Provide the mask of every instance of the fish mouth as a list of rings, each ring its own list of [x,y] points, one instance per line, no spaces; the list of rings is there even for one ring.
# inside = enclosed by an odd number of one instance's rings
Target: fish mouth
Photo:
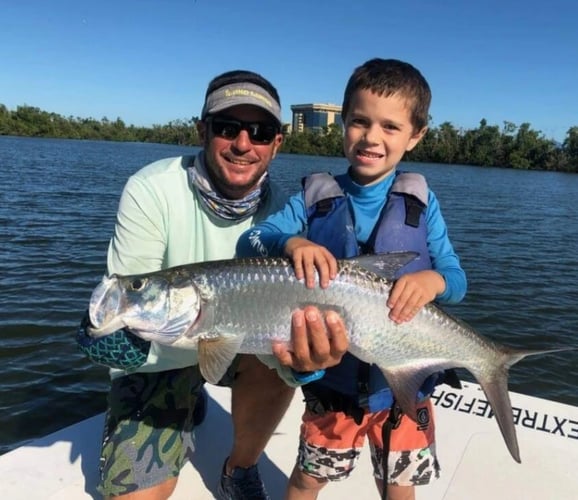
[[[100,284],[94,290],[91,296],[89,307],[89,316],[91,325],[87,329],[90,336],[98,337],[110,334],[126,326],[119,312],[121,301],[121,294],[118,286],[116,286],[117,280],[114,276],[110,277],[104,276]]]
[[[121,318],[117,317],[107,324],[97,328],[90,325],[87,328],[87,332],[89,336],[95,337],[99,337],[108,335],[122,329],[126,327],[124,323]]]

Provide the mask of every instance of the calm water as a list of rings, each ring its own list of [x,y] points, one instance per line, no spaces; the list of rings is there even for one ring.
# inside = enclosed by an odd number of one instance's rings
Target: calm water
[[[75,348],[74,332],[94,288],[104,272],[107,244],[111,235],[120,192],[129,175],[147,163],[160,158],[195,151],[191,148],[160,145],[0,137],[0,454],[32,438],[41,436],[103,410],[108,382],[107,369],[90,364]],[[532,348],[577,345],[578,305],[578,175],[541,172],[527,172],[473,167],[418,164],[403,167],[424,173],[440,199],[451,236],[469,278],[469,294],[464,303],[450,310],[490,337],[509,345]],[[510,387],[516,391],[578,405],[578,365],[576,353],[562,353],[525,360],[511,370]],[[292,192],[302,176],[311,171],[341,172],[347,167],[344,159],[279,155],[272,168],[272,176]]]

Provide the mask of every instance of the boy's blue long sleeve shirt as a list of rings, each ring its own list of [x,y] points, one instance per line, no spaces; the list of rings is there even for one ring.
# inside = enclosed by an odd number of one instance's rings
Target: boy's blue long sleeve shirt
[[[266,256],[284,256],[284,248],[288,239],[294,236],[303,234],[307,228],[307,215],[303,190],[291,197],[283,208],[252,228],[243,233],[237,243],[237,257]],[[433,192],[429,189],[426,213],[427,235],[427,244],[433,269],[442,275],[446,284],[446,290],[435,299],[440,302],[448,304],[460,302],[465,295],[467,288],[466,276],[448,236],[447,227],[443,218],[438,200]],[[395,175],[390,175],[378,183],[366,186],[357,185],[347,173],[335,177],[344,192],[348,194],[354,214],[355,230],[358,242],[363,243],[367,242],[386,202],[389,191],[395,179]]]

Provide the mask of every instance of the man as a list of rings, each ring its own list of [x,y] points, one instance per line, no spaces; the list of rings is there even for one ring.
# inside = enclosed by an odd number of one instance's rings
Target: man
[[[192,262],[233,258],[238,235],[281,207],[285,199],[269,181],[268,167],[282,143],[280,99],[274,86],[260,75],[246,71],[231,71],[217,77],[209,83],[198,129],[204,148],[198,155],[160,160],[145,167],[130,178],[121,197],[114,234],[108,252],[108,272],[126,275],[144,273]],[[180,469],[193,452],[192,437],[195,403],[203,385],[195,353],[143,341],[123,330],[97,340],[86,336],[86,319],[78,332],[81,349],[94,361],[111,367],[112,382],[102,450],[100,491],[108,498],[129,499],[166,499],[173,492]],[[335,315],[322,316],[315,308],[294,312],[292,320],[293,351],[277,345],[272,346],[276,357],[238,356],[221,383],[232,387],[233,447],[224,464],[217,496],[222,499],[268,499],[256,465],[259,457],[292,399],[295,385],[311,379],[318,370],[336,364],[347,349],[344,323]]]

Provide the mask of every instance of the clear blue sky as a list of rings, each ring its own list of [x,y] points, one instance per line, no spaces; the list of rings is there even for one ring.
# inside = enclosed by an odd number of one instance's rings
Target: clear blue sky
[[[448,120],[458,128],[475,128],[484,117],[489,124],[502,126],[505,119],[519,125],[525,121],[548,137],[562,141],[571,126],[578,126],[578,2],[574,0],[492,0],[475,2],[466,0],[415,0],[411,2],[380,0],[114,0],[0,0],[0,102],[12,110],[23,103],[66,116],[123,119],[125,123],[146,126],[199,115],[207,82],[218,73],[233,69],[249,69],[260,72],[276,85],[282,98],[284,120],[291,121],[290,104],[320,102],[340,104],[345,83],[353,69],[371,57],[398,58],[416,65],[428,80],[434,93],[431,111],[434,127]]]

